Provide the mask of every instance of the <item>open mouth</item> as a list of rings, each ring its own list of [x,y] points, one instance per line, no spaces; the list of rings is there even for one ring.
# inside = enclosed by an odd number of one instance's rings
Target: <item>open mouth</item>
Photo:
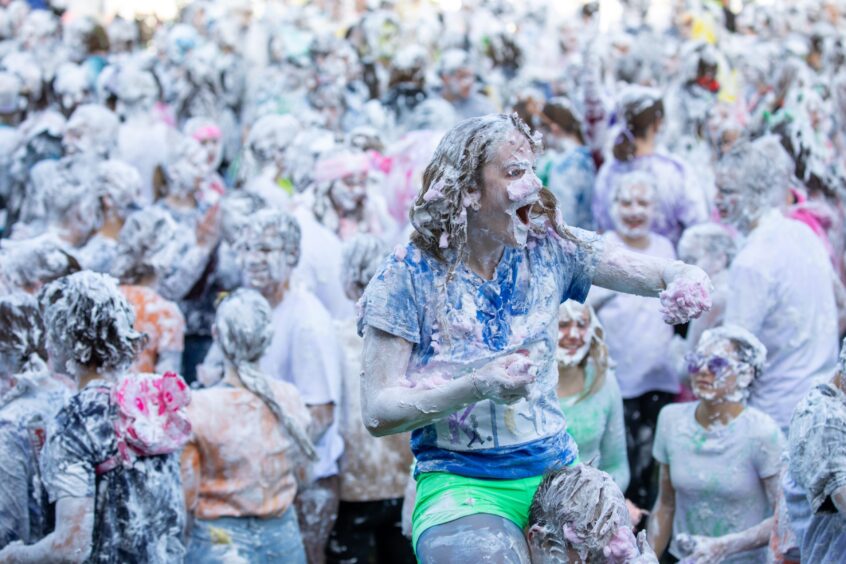
[[[515,213],[520,222],[527,226],[530,224],[530,214],[531,204],[525,205],[516,209]]]

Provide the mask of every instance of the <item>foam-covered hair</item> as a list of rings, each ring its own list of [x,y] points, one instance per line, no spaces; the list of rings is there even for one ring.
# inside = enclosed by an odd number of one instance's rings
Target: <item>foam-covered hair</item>
[[[23,292],[16,292],[0,297],[0,353],[12,364],[8,367],[15,373],[25,370],[26,364],[32,364],[33,355],[43,362],[47,361],[46,338],[45,328],[36,298]]]
[[[129,215],[119,235],[116,258],[111,272],[123,283],[133,284],[152,274],[160,275],[169,265],[157,260],[157,255],[169,244],[177,239],[177,225],[168,212],[156,206],[150,206]]]
[[[82,271],[52,282],[40,292],[39,299],[44,316],[49,348],[68,360],[67,369],[74,373],[86,368],[102,372],[117,372],[125,370],[134,360],[145,341],[145,336],[134,329],[135,313],[118,288],[115,280],[109,276],[87,271]]]
[[[140,200],[142,181],[138,170],[133,166],[123,161],[112,159],[101,162],[97,165],[94,183],[94,194],[100,198],[108,198],[116,213],[121,217],[125,217],[134,204]]]
[[[116,146],[119,123],[117,116],[105,107],[95,104],[84,104],[77,107],[68,120],[65,130],[74,129],[85,132],[86,137],[90,140],[90,148],[97,154],[101,156],[107,156],[110,150]]]
[[[248,135],[246,144],[254,158],[261,164],[274,160],[279,153],[291,145],[300,130],[300,126],[296,119],[289,115],[274,115],[265,115],[254,123]]]
[[[707,222],[689,227],[684,231],[678,245],[678,256],[685,262],[694,263],[696,258],[721,254],[725,256],[728,264],[730,264],[737,252],[737,243],[729,232],[721,225],[711,222]]]
[[[612,196],[615,201],[623,188],[627,188],[638,185],[646,186],[650,189],[653,200],[656,195],[656,181],[654,176],[642,170],[634,170],[618,176],[612,185],[613,192]]]
[[[782,145],[778,137],[770,134],[752,141],[740,142],[721,158],[717,165],[717,183],[738,190],[742,199],[741,220],[745,225],[759,218],[770,209],[782,205],[793,175],[794,164],[790,156]]]
[[[271,321],[272,311],[266,299],[258,292],[248,289],[238,289],[227,297],[218,307],[215,321],[216,339],[225,358],[237,365],[242,362],[256,362],[261,358],[272,340],[273,330]]]
[[[384,244],[379,238],[369,234],[360,233],[345,242],[342,249],[342,271],[344,288],[353,287],[364,288],[376,273],[384,258],[386,251]]]
[[[34,238],[17,241],[5,240],[0,251],[0,279],[8,289],[25,289],[44,283],[50,282],[60,277],[79,271],[81,268],[76,259],[69,254],[62,243],[54,235],[45,234]]]
[[[631,527],[624,496],[610,475],[584,464],[580,464],[549,473],[544,477],[533,498],[529,515],[529,526],[535,533],[566,548],[570,548],[579,553],[583,561],[606,561],[603,550],[621,527]]]
[[[241,246],[248,241],[254,241],[269,238],[279,243],[287,257],[288,265],[294,267],[299,263],[301,248],[301,231],[298,221],[291,215],[276,209],[263,209],[253,215],[240,231],[237,237],[236,246]]]
[[[481,193],[483,167],[492,160],[497,149],[509,132],[514,131],[524,136],[536,154],[541,151],[541,141],[516,114],[491,114],[461,121],[446,133],[440,142],[423,174],[423,184],[416,200],[410,211],[410,220],[416,232],[413,236],[420,247],[440,258],[442,237],[446,237],[449,249],[462,252],[467,240],[466,224],[468,207],[477,206]]]

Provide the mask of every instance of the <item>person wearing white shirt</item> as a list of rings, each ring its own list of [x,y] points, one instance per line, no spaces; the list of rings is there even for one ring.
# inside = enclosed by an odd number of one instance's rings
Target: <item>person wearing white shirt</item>
[[[259,291],[271,304],[274,335],[271,344],[259,362],[262,371],[271,377],[289,382],[297,388],[310,412],[315,429],[315,446],[318,456],[314,469],[314,483],[299,492],[296,503],[305,548],[310,562],[323,562],[326,543],[337,516],[338,502],[338,460],[343,452],[343,441],[339,433],[335,411],[340,402],[342,358],[331,317],[315,296],[305,289],[291,284],[291,272],[300,257],[300,227],[292,216],[273,209],[256,212],[237,237],[236,251],[244,285]]]
[[[816,381],[834,371],[837,359],[838,323],[834,289],[834,273],[825,250],[811,230],[805,225],[784,216],[779,208],[785,200],[793,168],[792,161],[774,136],[735,146],[718,164],[716,206],[722,220],[735,226],[746,238],[730,268],[725,322],[739,325],[756,335],[767,348],[768,354],[763,373],[752,386],[749,403],[774,418],[783,430],[787,429],[793,409]]]

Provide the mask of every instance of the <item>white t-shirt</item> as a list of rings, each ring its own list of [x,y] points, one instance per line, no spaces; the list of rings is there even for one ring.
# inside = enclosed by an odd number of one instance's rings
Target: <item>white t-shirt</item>
[[[669,465],[672,484],[675,490],[675,506],[672,537],[682,533],[714,537],[745,530],[772,515],[763,480],[779,473],[784,437],[774,420],[759,410],[749,407],[727,425],[705,429],[694,418],[699,401],[668,405],[660,412],[653,448],[653,456],[658,462]],[[748,551],[723,560],[723,564],[736,563],[764,563],[768,560],[766,547],[753,551]],[[670,548],[670,553],[679,558],[683,557],[673,539]]]
[[[623,399],[631,399],[653,391],[675,393],[679,392],[679,383],[667,353],[673,334],[673,328],[664,322],[660,309],[660,302],[656,299],[615,292],[594,286],[589,293],[589,301],[597,307],[598,317],[605,331],[605,339],[611,359],[615,362],[617,379]],[[646,249],[636,249],[625,247],[631,251],[667,259],[676,259],[672,243],[665,237],[652,232],[649,245]],[[608,232],[603,236],[607,243],[625,246],[620,236],[613,232]]]
[[[274,332],[271,344],[260,361],[261,370],[269,376],[293,384],[300,393],[306,405],[335,404],[334,422],[316,445],[319,459],[315,464],[315,478],[329,477],[338,473],[337,461],[343,452],[344,445],[338,429],[341,383],[342,358],[332,319],[316,297],[302,287],[292,286],[280,304],[274,308],[272,320]]]
[[[740,325],[756,335],[767,348],[767,360],[763,373],[753,382],[749,403],[773,417],[783,430],[788,427],[793,410],[799,401],[816,382],[834,373],[838,352],[838,335],[837,312],[832,281],[833,273],[826,251],[810,229],[800,222],[786,218],[776,209],[763,216],[759,225],[749,236],[730,267],[725,322]]]

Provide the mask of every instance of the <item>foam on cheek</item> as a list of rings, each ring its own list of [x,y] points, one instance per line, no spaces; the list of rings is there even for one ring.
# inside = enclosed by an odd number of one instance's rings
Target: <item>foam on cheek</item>
[[[519,179],[508,184],[507,189],[507,193],[510,200],[514,202],[522,202],[527,200],[538,193],[542,187],[540,180],[530,169]]]

